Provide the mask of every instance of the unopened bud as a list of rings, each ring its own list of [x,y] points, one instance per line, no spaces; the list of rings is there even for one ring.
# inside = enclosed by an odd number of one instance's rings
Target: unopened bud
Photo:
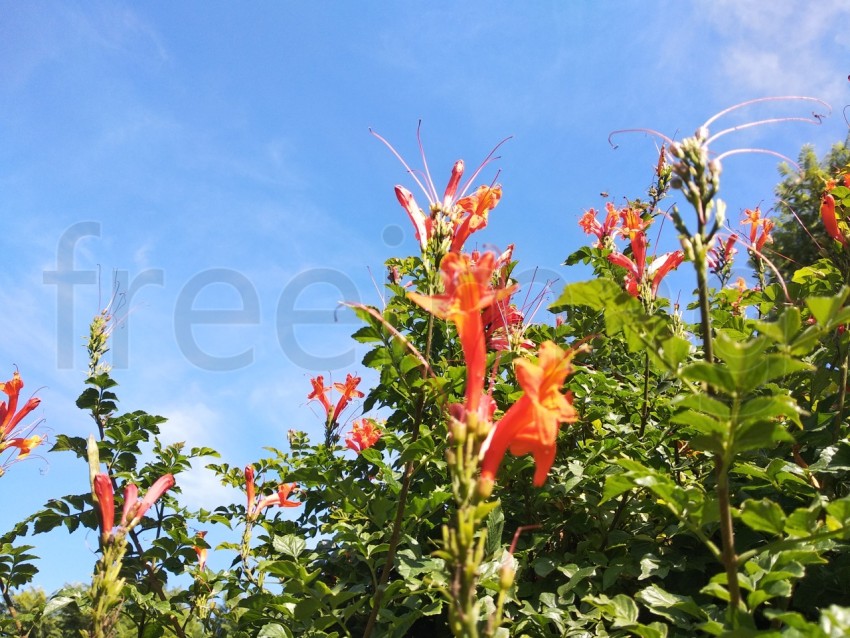
[[[452,442],[458,445],[462,445],[465,443],[467,435],[467,427],[465,422],[461,420],[452,419],[450,432],[452,437]]]
[[[515,570],[511,564],[503,563],[500,569],[499,580],[500,589],[505,591],[511,588],[514,582],[515,576]]]
[[[87,442],[87,457],[89,469],[90,487],[92,494],[94,494],[94,477],[100,472],[99,447],[94,435],[90,435]],[[95,501],[97,500],[96,494],[94,497]]]
[[[670,154],[674,157],[681,159],[684,154],[682,148],[681,143],[675,141],[671,143],[669,150]]]
[[[489,498],[492,493],[494,485],[493,479],[488,477],[483,476],[478,479],[476,487],[476,493],[480,501],[483,501]]]
[[[725,220],[727,207],[725,201],[718,198],[715,200],[716,204],[715,220],[718,226],[723,226]]]
[[[715,178],[719,177],[722,171],[722,165],[718,160],[714,159],[708,162],[708,168],[710,172],[713,176]]]

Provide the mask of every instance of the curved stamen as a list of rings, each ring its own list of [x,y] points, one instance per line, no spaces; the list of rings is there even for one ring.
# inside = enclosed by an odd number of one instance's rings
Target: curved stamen
[[[768,149],[756,148],[741,148],[723,152],[715,157],[714,161],[720,162],[725,158],[734,155],[749,153],[772,155],[785,161],[796,168],[798,172],[802,173],[802,169],[795,161],[780,153]]]
[[[472,183],[487,164],[493,161],[500,159],[500,156],[494,156],[497,150],[505,143],[514,136],[508,136],[502,140],[492,149],[479,166],[466,181],[463,185],[456,199],[460,199],[464,197],[469,189]]]
[[[436,188],[432,178],[430,174],[424,149],[421,139],[421,128],[422,120],[420,119],[417,126],[417,141],[419,148],[421,157],[425,171],[425,175],[427,183],[431,190],[432,196],[427,197],[432,204],[438,202],[439,200]]]
[[[627,129],[621,129],[613,131],[609,134],[608,141],[612,148],[616,150],[619,146],[613,143],[613,136],[626,133],[643,133],[657,137],[661,139],[668,144],[673,144],[673,140],[667,136],[660,132],[652,129],[644,128],[631,128]]]
[[[412,170],[403,158],[387,140],[370,128],[368,132],[385,144],[395,156],[400,161],[407,171],[413,178],[417,184],[426,196],[430,203],[435,203],[436,201],[431,195],[416,175],[416,171]]]
[[[784,117],[770,118],[756,121],[734,126],[723,130],[709,137],[704,143],[706,145],[710,144],[717,139],[729,133],[754,127],[774,123],[798,121],[813,124],[821,124],[820,115],[814,114],[812,118],[804,117]]]
[[[815,102],[820,104],[827,108],[830,114],[832,110],[831,106],[824,101],[817,98],[806,96],[775,96],[771,97],[756,98],[739,103],[721,111],[710,118],[703,124],[703,128],[708,128],[714,122],[725,115],[731,112],[754,104],[775,101],[794,101],[794,100]]]

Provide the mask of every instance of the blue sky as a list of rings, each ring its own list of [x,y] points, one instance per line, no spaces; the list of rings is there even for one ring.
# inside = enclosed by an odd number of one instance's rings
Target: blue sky
[[[413,166],[419,166],[415,130],[419,119],[430,167],[440,188],[457,158],[474,167],[501,138],[512,136],[484,181],[498,168],[505,194],[487,229],[474,237],[480,246],[502,248],[513,241],[522,266],[568,282],[586,273],[561,267],[564,257],[587,241],[576,225],[582,210],[603,205],[602,191],[615,200],[637,196],[648,185],[656,156],[656,141],[641,135],[621,137],[616,152],[606,141],[611,130],[644,126],[681,138],[718,110],[747,99],[772,95],[811,95],[831,103],[834,112],[820,127],[789,123],[727,137],[720,149],[756,145],[795,156],[803,142],[814,142],[820,154],[848,133],[841,111],[850,100],[850,9],[840,0],[821,1],[816,11],[799,2],[634,0],[617,2],[255,3],[236,7],[226,3],[7,3],[0,12],[0,214],[4,220],[0,362],[10,376],[15,366],[42,401],[38,414],[49,434],[89,435],[92,421],[75,407],[86,365],[82,344],[88,321],[108,300],[114,271],[131,294],[115,333],[116,371],[123,410],[142,409],[168,417],[164,439],[216,447],[237,467],[259,458],[263,445],[283,446],[290,427],[318,433],[320,417],[306,402],[310,376],[319,372],[342,379],[364,354],[347,339],[357,324],[343,311],[332,324],[335,304],[344,297],[378,305],[385,258],[416,251],[416,241],[392,190],[396,182],[414,188],[395,158],[367,132],[370,126],[392,142]],[[51,497],[86,490],[86,468],[65,453],[17,464],[0,480],[3,531]],[[32,540],[43,559],[38,582],[50,592],[67,580],[88,580],[96,536],[59,532]],[[725,162],[723,192],[733,220],[744,207],[772,205],[777,163],[771,158],[745,155]],[[187,505],[208,507],[236,497],[199,468],[181,481]],[[61,300],[48,274],[62,255],[72,255],[77,271],[101,274],[101,283],[79,284]],[[812,109],[799,104],[756,108],[729,122],[777,114],[807,115]],[[187,309],[208,309],[216,323],[192,327]],[[62,236],[73,253],[60,251]]]

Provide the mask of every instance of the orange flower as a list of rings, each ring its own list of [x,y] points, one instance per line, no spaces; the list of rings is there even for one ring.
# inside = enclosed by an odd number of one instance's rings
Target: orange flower
[[[516,287],[495,289],[490,285],[496,266],[496,256],[491,253],[485,253],[474,263],[467,254],[449,253],[441,262],[441,275],[445,292],[438,295],[428,296],[412,292],[408,293],[408,297],[427,311],[439,318],[452,321],[456,327],[467,366],[466,408],[468,412],[477,412],[484,386],[486,355],[483,324],[481,311],[500,299],[510,296]]]
[[[382,432],[377,426],[376,422],[372,419],[365,418],[360,421],[355,421],[350,432],[346,437],[345,442],[347,447],[359,454],[364,450],[373,446],[381,436]]]
[[[102,540],[106,541],[110,536],[114,527],[114,493],[110,477],[105,473],[97,473],[94,478],[94,493],[97,504],[100,522]]]
[[[246,513],[247,517],[250,519],[252,515],[255,502],[255,473],[252,465],[247,465],[244,470],[244,475],[246,483],[247,508]]]
[[[608,255],[609,262],[627,269],[625,277],[625,290],[634,297],[639,297],[641,293],[641,286],[645,275],[651,285],[649,291],[651,298],[655,298],[661,280],[672,270],[677,268],[682,262],[684,258],[682,251],[674,251],[655,258],[647,269],[645,262],[634,261],[621,253],[613,252]],[[645,261],[645,243],[642,253]]]
[[[820,212],[824,227],[830,237],[840,242],[842,246],[847,247],[848,240],[841,231],[838,225],[838,219],[836,213],[836,205],[833,195],[828,194],[823,197]]]
[[[136,485],[131,483],[125,487],[124,496],[124,502],[119,533],[124,533],[138,525],[146,512],[163,494],[176,483],[173,474],[166,474],[159,478],[146,493],[143,499],[138,500],[138,489]],[[97,473],[94,478],[94,491],[101,523],[101,536],[104,541],[108,540],[113,534],[114,520],[114,493],[111,479],[107,473]]]
[[[255,473],[252,465],[247,465],[244,472],[246,483],[247,505],[246,514],[246,518],[250,521],[255,519],[259,515],[261,511],[270,506],[277,505],[284,507],[297,507],[303,503],[288,500],[289,494],[298,486],[294,483],[280,485],[276,494],[261,498],[259,502],[255,502]]]
[[[197,554],[198,560],[198,567],[200,571],[204,570],[206,565],[208,554],[208,548],[195,545],[193,548]],[[208,531],[199,531],[196,536],[200,539],[204,539]]]
[[[8,403],[4,402],[0,403],[0,441],[7,437],[22,420],[40,404],[40,399],[34,397],[29,399],[25,405],[18,412],[17,408],[20,391],[24,385],[19,373],[15,371],[12,379],[6,382],[0,383],[0,391],[4,392],[8,397]]]
[[[416,237],[424,254],[435,231],[435,222],[442,212],[443,218],[451,222],[452,232],[451,251],[459,251],[470,234],[486,226],[488,213],[498,202],[501,196],[501,187],[482,186],[472,195],[464,197],[472,182],[489,162],[493,160],[496,150],[505,140],[499,143],[484,160],[469,180],[461,184],[465,166],[463,160],[458,160],[453,165],[449,181],[441,198],[431,177],[421,140],[419,144],[424,171],[414,171],[386,139],[372,131],[373,135],[383,142],[400,161],[425,195],[428,201],[429,207],[427,211],[420,208],[411,192],[400,185],[395,186],[395,193],[398,200],[407,213],[414,227]]]
[[[334,383],[333,387],[342,394],[338,402],[332,416],[331,421],[336,422],[339,416],[345,408],[352,398],[363,398],[364,393],[356,389],[362,377],[353,376],[349,372],[344,383]]]
[[[39,435],[34,435],[27,438],[12,438],[5,441],[0,441],[0,452],[10,447],[17,447],[19,450],[18,454],[15,458],[15,460],[23,460],[31,453],[33,449],[43,442],[44,437]]]
[[[561,423],[571,423],[577,420],[577,414],[571,403],[571,395],[560,392],[565,379],[570,374],[573,352],[564,350],[550,340],[540,346],[537,364],[523,358],[516,362],[516,372],[519,383],[525,393],[505,414],[490,432],[481,449],[481,480],[487,482],[492,482],[504,455],[509,450],[513,455],[533,454],[536,466],[533,482],[535,486],[542,486],[555,458],[557,434]]]
[[[298,501],[292,501],[288,500],[290,493],[298,487],[296,483],[289,484],[281,484],[278,488],[277,494],[267,496],[261,499],[254,510],[254,514],[257,515],[263,510],[268,507],[275,505],[282,507],[297,507],[303,504]]]
[[[451,244],[450,251],[459,252],[468,238],[472,233],[484,228],[487,224],[489,211],[493,209],[500,200],[502,191],[500,186],[491,187],[481,185],[475,193],[462,199],[457,202],[457,207],[463,211],[463,216],[453,226],[453,238]]]
[[[774,221],[761,216],[760,208],[757,206],[755,210],[745,209],[744,213],[746,217],[741,224],[750,224],[751,226],[749,237],[750,242],[752,246],[756,251],[760,252],[765,244],[773,241],[770,234],[775,225]]]
[[[138,500],[138,490],[137,486],[131,483],[125,489],[125,500],[122,512],[121,526],[129,530],[136,526],[141,520],[149,508],[154,505],[159,498],[169,489],[174,486],[175,480],[173,474],[165,474],[154,482],[141,500]]]
[[[586,234],[594,234],[598,239],[597,248],[602,248],[609,237],[613,234],[619,219],[619,213],[611,202],[606,203],[606,216],[604,222],[600,223],[597,219],[597,211],[592,208],[586,211],[579,221],[579,225]]]
[[[319,376],[310,379],[313,389],[313,391],[307,395],[307,400],[318,400],[322,405],[328,415],[332,414],[333,408],[327,394],[331,387],[329,386],[324,386],[324,380],[322,375],[317,375]]]

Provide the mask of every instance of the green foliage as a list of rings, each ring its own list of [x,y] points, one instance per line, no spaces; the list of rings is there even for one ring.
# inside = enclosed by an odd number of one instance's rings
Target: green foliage
[[[675,208],[670,215],[697,270],[699,326],[690,326],[666,301],[624,291],[622,270],[610,262],[611,244],[580,249],[566,261],[592,266],[593,280],[568,284],[551,307],[563,319],[556,325],[517,326],[505,351],[488,348],[484,365],[496,423],[522,398],[541,411],[549,407],[519,384],[517,363],[547,340],[573,352],[573,372],[565,385],[580,419],[558,430],[554,460],[544,485],[533,487],[534,461],[528,454],[505,455],[490,494],[478,494],[477,462],[487,451],[464,448],[477,418],[459,418],[470,374],[457,324],[426,313],[406,293],[440,294],[436,268],[443,254],[430,245],[426,257],[389,260],[393,274],[384,308],[353,307],[363,324],[353,338],[370,347],[362,363],[378,373],[378,383],[362,398],[362,411],[381,415],[381,438],[355,453],[342,444],[345,426],[328,417],[323,441],[292,430],[285,450],[270,448],[246,470],[232,466],[211,449],[162,444],[158,437],[164,418],[139,411],[120,413],[116,382],[101,362],[108,343],[109,315],[97,316],[89,337],[89,377],[76,405],[93,417],[95,442],[58,433],[52,452],[67,452],[112,478],[119,512],[129,483],[144,493],[164,474],[175,474],[178,484],[149,510],[139,526],[126,532],[127,552],[105,584],[120,587],[109,618],[116,636],[443,636],[452,632],[472,636],[838,636],[850,633],[850,449],[847,399],[850,308],[845,263],[827,254],[787,273],[785,289],[778,282],[757,290],[710,288],[705,260],[725,207],[715,198],[720,176],[698,136],[673,150],[671,167],[660,164],[647,202],[630,203],[644,221],[654,218],[672,175],[697,213],[697,227]],[[25,534],[90,529],[101,540],[99,507],[89,492],[57,497],[0,539],[1,632],[18,636],[96,635],[98,598],[88,586],[68,587],[49,596],[31,587],[38,570]],[[246,497],[208,511],[189,511],[180,503],[180,476],[202,457],[220,480]],[[798,213],[818,200],[824,175],[810,150],[803,153],[806,176],[802,185],[786,180],[777,191]],[[229,557],[227,570],[201,569],[197,562],[205,549]],[[227,539],[211,548],[196,529],[218,530]],[[827,159],[831,167],[847,165],[843,145]],[[465,583],[475,589],[468,606],[456,604]],[[793,232],[783,226],[775,246],[780,253]],[[508,285],[511,263],[493,285]],[[468,477],[459,471],[461,456],[472,465]]]
[[[773,232],[773,252],[777,258],[773,260],[784,280],[790,281],[796,271],[814,264],[821,256],[821,249],[831,246],[833,241],[827,234],[820,219],[820,209],[821,197],[825,191],[827,180],[836,178],[840,171],[846,171],[850,163],[850,137],[846,141],[834,144],[821,161],[817,158],[813,146],[804,146],[798,157],[799,169],[783,164],[779,168],[782,180],[775,189],[776,199],[777,225]]]

